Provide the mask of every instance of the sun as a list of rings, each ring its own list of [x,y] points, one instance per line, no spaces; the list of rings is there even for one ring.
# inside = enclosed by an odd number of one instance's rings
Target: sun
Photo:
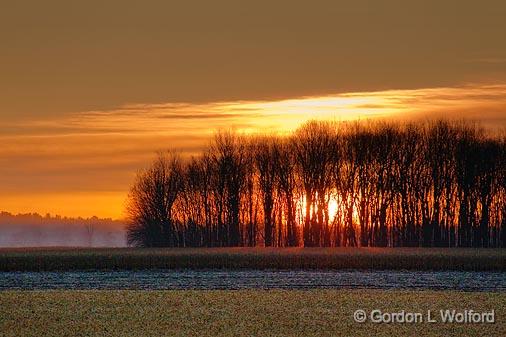
[[[337,200],[333,197],[331,197],[328,204],[329,220],[332,222],[337,215],[338,210],[339,208]]]

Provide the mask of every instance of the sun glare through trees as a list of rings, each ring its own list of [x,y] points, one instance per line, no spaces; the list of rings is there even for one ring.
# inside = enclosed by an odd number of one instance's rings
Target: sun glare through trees
[[[230,132],[218,132],[208,148],[199,156],[184,158],[176,152],[161,153],[149,169],[139,174],[129,196],[128,242],[133,245],[182,247],[193,246],[311,246],[448,247],[499,247],[505,245],[506,224],[505,183],[506,138],[490,134],[476,123],[439,121],[406,124],[377,122],[355,122],[341,123],[318,121],[308,122],[288,136],[243,135]]]

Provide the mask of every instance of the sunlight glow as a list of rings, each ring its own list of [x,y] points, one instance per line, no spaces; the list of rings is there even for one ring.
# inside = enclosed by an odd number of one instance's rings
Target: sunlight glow
[[[0,155],[0,175],[3,179],[0,194],[0,204],[6,210],[24,211],[28,212],[34,209],[25,197],[15,197],[19,194],[37,196],[36,200],[49,200],[37,206],[37,210],[76,216],[91,214],[121,218],[122,201],[125,197],[136,171],[148,165],[156,151],[171,148],[180,150],[184,155],[199,154],[217,130],[233,130],[244,133],[266,133],[287,134],[305,122],[312,119],[342,121],[363,120],[387,118],[391,120],[424,120],[444,117],[449,118],[481,121],[484,126],[498,129],[506,127],[506,84],[484,85],[453,87],[347,93],[296,98],[273,101],[240,101],[201,103],[130,104],[111,110],[74,113],[58,118],[37,119],[6,123],[0,136],[2,148]],[[76,191],[105,196],[93,201],[79,203],[80,207],[75,209],[65,208],[67,197],[55,198],[53,191],[61,191],[61,195],[72,196]],[[123,199],[116,195],[105,202],[108,191],[116,191]],[[332,218],[335,206],[329,205]]]

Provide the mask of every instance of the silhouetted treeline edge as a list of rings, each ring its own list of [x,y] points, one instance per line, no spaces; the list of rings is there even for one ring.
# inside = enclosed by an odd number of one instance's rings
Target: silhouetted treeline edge
[[[161,153],[148,169],[139,173],[129,195],[127,210],[129,215],[127,228],[129,245],[148,247],[294,246],[317,247],[357,246],[370,247],[506,247],[506,137],[488,134],[478,123],[441,121],[401,124],[381,122],[345,123],[310,121],[289,135],[245,136],[230,132],[218,132],[209,147],[198,156],[185,160],[175,152]]]

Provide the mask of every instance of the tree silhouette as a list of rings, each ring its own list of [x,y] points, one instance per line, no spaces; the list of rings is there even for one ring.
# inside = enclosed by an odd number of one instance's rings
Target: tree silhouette
[[[506,247],[506,136],[495,137],[477,124],[440,120],[431,122],[402,124],[379,122],[357,122],[343,123],[310,121],[289,135],[245,136],[230,132],[219,132],[201,155],[183,160],[175,152],[161,153],[149,168],[139,173],[128,196],[128,243],[137,246],[304,246],[477,247]]]
[[[178,196],[181,191],[183,185],[181,164],[179,156],[174,153],[160,153],[157,159],[150,168],[138,174],[135,182],[130,192],[129,201],[127,208],[129,218],[127,227],[128,233],[127,238],[127,242],[134,245],[150,247],[169,246],[178,246],[178,240],[176,224],[173,217],[173,208]]]

